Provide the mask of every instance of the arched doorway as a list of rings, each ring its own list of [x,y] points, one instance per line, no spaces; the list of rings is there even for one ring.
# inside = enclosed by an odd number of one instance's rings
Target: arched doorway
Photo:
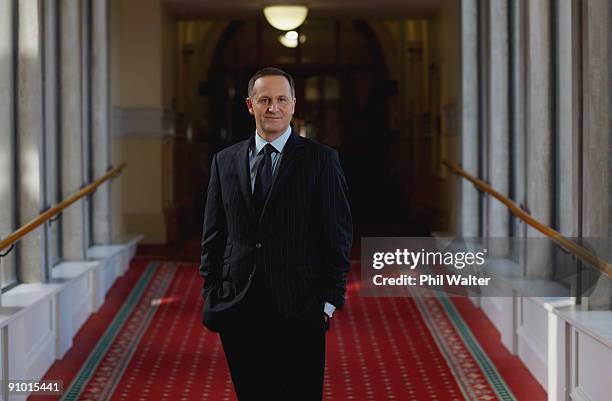
[[[248,79],[256,70],[269,65],[284,69],[293,75],[296,83],[297,106],[293,124],[303,135],[333,147],[338,151],[347,177],[354,217],[357,221],[371,221],[382,222],[387,219],[397,220],[404,207],[399,204],[399,197],[394,198],[389,163],[389,151],[398,135],[391,128],[390,105],[397,93],[396,83],[390,80],[380,45],[368,24],[364,21],[309,20],[298,31],[307,39],[296,48],[285,48],[277,39],[281,33],[262,21],[236,21],[229,25],[218,43],[211,62],[208,78],[211,132],[216,133],[220,142],[229,144],[246,138],[254,132],[254,120],[245,107]]]

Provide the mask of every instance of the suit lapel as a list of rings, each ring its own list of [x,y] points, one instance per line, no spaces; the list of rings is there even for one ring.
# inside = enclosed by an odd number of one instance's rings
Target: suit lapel
[[[304,139],[293,131],[292,131],[288,140],[283,150],[282,158],[278,167],[276,177],[273,182],[270,191],[263,208],[260,218],[261,219],[270,205],[282,190],[285,186],[287,181],[295,169],[299,164],[303,156],[304,143]]]
[[[252,197],[251,181],[250,177],[249,160],[249,150],[250,146],[254,141],[254,133],[249,139],[243,143],[243,144],[235,154],[235,164],[238,168],[238,176],[240,189],[250,216],[252,220],[255,220],[255,209],[254,203]]]

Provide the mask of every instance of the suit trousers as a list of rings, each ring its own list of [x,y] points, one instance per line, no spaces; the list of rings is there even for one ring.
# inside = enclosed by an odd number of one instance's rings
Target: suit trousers
[[[307,308],[298,316],[287,318],[280,315],[271,301],[263,273],[259,272],[254,275],[250,288],[242,301],[234,307],[238,308],[234,321],[228,323],[227,327],[219,333],[237,397],[241,401],[322,401],[325,360],[325,322],[322,304]]]

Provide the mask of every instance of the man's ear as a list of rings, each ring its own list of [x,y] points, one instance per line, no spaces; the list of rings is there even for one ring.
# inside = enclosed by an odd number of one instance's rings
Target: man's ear
[[[293,99],[293,103],[292,110],[291,114],[293,115],[295,113],[295,109],[296,101],[298,99],[294,98]]]
[[[246,99],[246,103],[248,110],[251,115],[254,115],[253,106],[252,100],[248,97]]]

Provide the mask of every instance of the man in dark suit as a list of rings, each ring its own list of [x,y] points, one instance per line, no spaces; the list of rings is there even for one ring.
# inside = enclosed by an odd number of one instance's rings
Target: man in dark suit
[[[205,279],[203,295],[205,299],[204,324],[213,331],[219,332],[237,395],[240,401],[256,400],[309,401],[321,400],[325,359],[325,337],[334,309],[343,307],[346,288],[346,275],[350,268],[349,253],[352,241],[352,224],[345,179],[335,150],[297,135],[289,126],[296,104],[294,82],[290,75],[279,69],[269,67],[256,72],[249,82],[246,106],[255,119],[256,131],[250,138],[220,151],[213,157],[205,211],[200,272]]]

